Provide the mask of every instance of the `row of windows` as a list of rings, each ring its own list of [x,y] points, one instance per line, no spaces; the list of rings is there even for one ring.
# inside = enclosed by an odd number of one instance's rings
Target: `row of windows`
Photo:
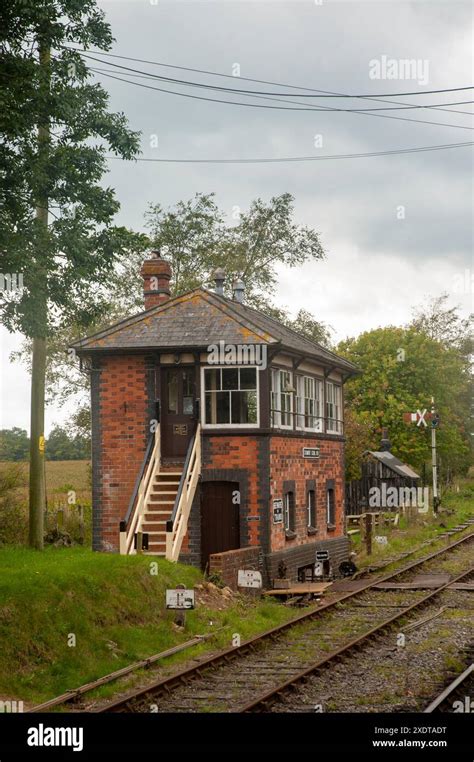
[[[277,369],[272,369],[271,376],[271,403],[272,423],[273,427],[293,429],[293,417],[296,429],[319,432],[323,431],[323,382],[317,378],[300,374],[295,374],[296,388],[293,384],[293,373],[287,370]],[[341,387],[331,381],[325,381],[325,401],[327,425],[327,431],[333,433],[342,433]]]
[[[285,530],[291,532],[295,532],[296,523],[295,494],[292,490],[288,490],[284,496],[284,522]],[[306,493],[306,501],[307,523],[308,528],[317,529],[316,499],[316,491],[313,489],[308,489]],[[335,526],[335,494],[333,485],[326,488],[326,522],[328,526]]]
[[[296,387],[293,386],[293,372],[285,370],[271,369],[271,418],[273,427],[322,432],[324,416],[327,421],[326,430],[331,433],[342,433],[342,418],[341,387],[330,381],[325,382],[325,412],[323,408],[323,382],[317,378],[300,374],[295,374]],[[204,368],[204,423],[208,425],[233,426],[240,425],[255,426],[259,423],[258,406],[258,370],[253,367],[231,367],[227,368]]]

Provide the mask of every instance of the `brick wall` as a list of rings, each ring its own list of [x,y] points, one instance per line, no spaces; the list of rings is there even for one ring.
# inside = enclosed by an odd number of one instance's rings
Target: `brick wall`
[[[263,556],[261,547],[251,547],[228,551],[221,553],[210,555],[209,574],[215,573],[219,575],[226,585],[236,590],[237,586],[238,570],[241,569],[263,571]]]
[[[295,526],[296,538],[286,539],[284,523],[273,523],[273,515],[271,515],[270,535],[271,539],[270,551],[288,550],[306,543],[341,537],[344,533],[344,444],[342,440],[313,439],[281,436],[271,436],[270,443],[270,465],[271,513],[273,499],[284,498],[284,482],[293,481],[295,497]],[[316,496],[316,534],[308,534],[307,507],[307,482],[313,479]],[[334,480],[335,498],[335,529],[328,529],[326,517],[326,484],[327,480]],[[320,448],[320,459],[306,459],[302,457],[302,448],[316,446]]]
[[[350,550],[350,542],[348,536],[341,536],[336,538],[319,541],[315,541],[302,545],[302,544],[291,547],[286,547],[279,551],[270,554],[265,557],[265,567],[268,581],[279,577],[278,569],[281,562],[283,562],[287,569],[286,578],[296,582],[297,578],[297,572],[299,568],[311,565],[315,563],[315,555],[317,550],[329,550],[331,570],[337,577],[339,566],[341,562],[348,559]]]
[[[268,496],[269,492],[268,467],[268,437],[264,435],[211,436],[204,434],[203,441],[202,481],[234,481],[238,483],[241,495],[240,526],[240,535],[241,547],[261,545],[264,549],[268,549]]]
[[[124,518],[144,454],[149,433],[149,423],[153,394],[150,388],[150,364],[146,356],[132,355],[128,356],[102,356],[100,366],[92,373],[97,373],[93,387],[93,401],[95,409],[93,419],[93,453],[94,490],[93,494],[94,526],[93,548],[97,550],[119,550],[119,521]]]

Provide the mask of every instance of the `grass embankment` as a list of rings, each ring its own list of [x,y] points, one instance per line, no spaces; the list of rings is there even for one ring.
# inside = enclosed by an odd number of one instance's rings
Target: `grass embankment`
[[[359,569],[374,564],[378,564],[419,547],[427,540],[434,540],[448,529],[463,523],[468,519],[474,518],[474,478],[470,477],[460,483],[458,492],[452,490],[443,497],[441,507],[437,517],[431,512],[427,514],[419,514],[410,524],[406,517],[401,517],[398,527],[378,525],[373,528],[373,535],[387,536],[387,545],[380,545],[373,539],[371,556],[367,555],[363,538],[358,535],[352,535],[353,550],[357,553],[356,562]],[[437,549],[444,542],[441,538],[438,543],[434,542],[431,550],[431,546],[426,546],[413,554],[413,560],[419,555],[424,555]]]
[[[257,602],[237,596],[226,598],[216,591],[212,594],[204,592],[195,610],[187,612],[185,632],[177,632],[173,624],[174,612],[165,610],[165,590],[183,582],[188,587],[205,582],[199,570],[158,559],[158,575],[150,574],[150,563],[156,561],[154,557],[139,556],[125,557],[113,554],[98,554],[79,547],[69,548],[48,548],[42,553],[22,548],[0,548],[0,699],[24,700],[26,706],[46,700],[122,667],[189,639],[194,635],[216,631],[215,638],[167,659],[166,664],[184,661],[206,650],[230,647],[233,633],[239,633],[242,640],[294,617],[297,613],[270,601]],[[101,688],[101,695],[111,693],[116,686]],[[75,635],[76,646],[67,645],[71,634]]]

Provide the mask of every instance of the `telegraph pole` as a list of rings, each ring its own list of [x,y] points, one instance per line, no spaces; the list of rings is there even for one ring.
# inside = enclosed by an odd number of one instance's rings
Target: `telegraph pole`
[[[39,324],[32,342],[31,405],[29,499],[29,545],[39,550],[43,549],[44,513],[46,501],[45,472],[44,402],[45,386],[47,301],[46,286],[46,274],[38,279],[36,286],[39,319]],[[50,64],[51,56],[49,42],[40,34],[38,41],[40,73],[40,90],[42,97],[41,105],[42,111],[39,118],[37,138],[38,155],[41,171],[45,172],[45,162],[49,154],[50,140],[50,123],[48,111],[48,101],[50,85]],[[46,246],[48,227],[48,193],[39,191],[37,195],[35,216],[40,232],[38,246]]]

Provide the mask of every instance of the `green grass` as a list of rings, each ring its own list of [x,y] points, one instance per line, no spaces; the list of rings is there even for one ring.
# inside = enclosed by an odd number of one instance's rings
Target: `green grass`
[[[174,612],[165,610],[165,589],[182,582],[189,588],[203,581],[201,572],[194,568],[158,559],[158,575],[150,575],[150,562],[157,559],[144,556],[126,557],[114,554],[100,554],[79,547],[67,548],[49,548],[41,553],[23,548],[0,548],[0,698],[23,700],[26,705],[40,702],[148,656],[190,639],[194,635],[217,631],[213,639],[165,660],[168,665],[188,659],[203,651],[230,647],[233,633],[239,633],[242,640],[291,619],[296,613],[272,601],[248,600],[237,597],[222,611],[225,599],[218,594],[210,606],[198,605],[194,611],[187,612],[185,632],[177,632],[173,627]],[[101,689],[102,695],[108,695],[117,688],[112,684]],[[70,633],[76,636],[76,647],[67,646]]]

